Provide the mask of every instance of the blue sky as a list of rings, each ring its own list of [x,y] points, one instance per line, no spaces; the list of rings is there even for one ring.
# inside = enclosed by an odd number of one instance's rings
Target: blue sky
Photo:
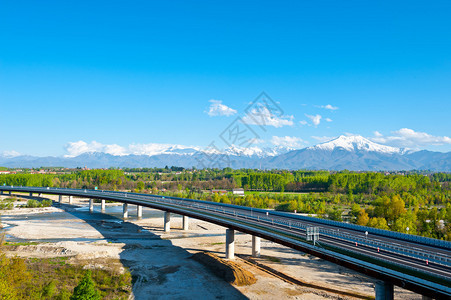
[[[99,149],[97,145],[111,145],[110,149],[128,149],[132,146],[154,143],[193,145],[205,147],[213,141],[220,141],[220,133],[238,117],[245,117],[245,108],[264,90],[283,110],[285,116],[274,116],[273,120],[287,120],[277,127],[250,125],[258,134],[260,147],[288,145],[300,148],[343,134],[357,134],[388,145],[451,152],[451,1],[445,1],[197,1],[15,1],[1,0],[0,5],[0,154],[59,155],[74,154],[73,143],[82,141],[83,149]]]

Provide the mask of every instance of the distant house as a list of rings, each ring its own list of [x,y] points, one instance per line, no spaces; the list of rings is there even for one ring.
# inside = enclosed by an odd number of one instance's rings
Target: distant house
[[[233,195],[237,195],[242,196],[246,195],[244,193],[244,189],[242,188],[236,188],[232,190]]]
[[[4,174],[4,175],[12,173],[9,171],[0,171],[0,175]]]

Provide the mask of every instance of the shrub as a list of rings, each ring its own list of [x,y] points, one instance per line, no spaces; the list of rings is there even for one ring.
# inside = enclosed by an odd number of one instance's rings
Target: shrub
[[[45,199],[41,201],[41,206],[44,207],[48,207],[52,206],[53,202],[53,201],[49,199]]]
[[[31,208],[35,208],[40,206],[40,204],[37,200],[31,199],[29,199],[27,203],[26,207]]]
[[[87,270],[79,284],[74,288],[74,292],[70,299],[73,300],[100,300],[100,295],[96,288],[91,276],[92,274],[91,270]]]

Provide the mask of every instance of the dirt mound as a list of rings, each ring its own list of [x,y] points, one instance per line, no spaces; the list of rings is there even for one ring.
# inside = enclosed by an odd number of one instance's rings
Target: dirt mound
[[[212,253],[204,252],[193,254],[192,258],[205,266],[212,271],[215,275],[224,280],[238,286],[251,285],[257,281],[252,273],[242,268],[241,266],[234,262],[225,260],[220,258]]]

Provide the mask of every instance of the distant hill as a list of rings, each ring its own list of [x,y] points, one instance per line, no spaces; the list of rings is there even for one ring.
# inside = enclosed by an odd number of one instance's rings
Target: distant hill
[[[156,150],[149,155],[114,155],[98,152],[86,153],[73,157],[38,157],[30,156],[0,157],[0,166],[11,167],[33,167],[50,166],[99,168],[118,167],[154,167],[177,166],[188,168],[193,167],[202,168],[206,167],[259,168],[295,169],[360,170],[376,171],[381,170],[425,170],[451,172],[451,152],[443,153],[424,150],[414,152],[399,148],[391,147],[375,143],[361,136],[341,136],[330,141],[315,146],[297,150],[280,147],[269,149],[261,149],[256,147],[246,148],[234,146],[222,151],[207,151],[196,147],[170,146]]]

